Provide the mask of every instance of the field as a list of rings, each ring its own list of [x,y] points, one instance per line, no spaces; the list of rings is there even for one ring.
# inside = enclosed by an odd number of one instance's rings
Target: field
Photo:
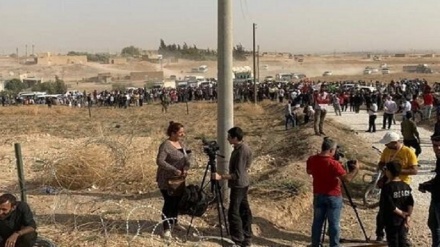
[[[154,104],[126,109],[92,108],[90,118],[87,109],[74,109],[62,106],[13,106],[0,108],[0,119],[2,126],[0,130],[1,190],[19,194],[14,147],[15,142],[21,144],[24,161],[28,200],[37,218],[40,235],[53,240],[60,246],[165,246],[164,242],[158,237],[162,199],[155,184],[156,158],[158,146],[165,138],[166,127],[171,120],[183,123],[187,134],[186,143],[193,151],[193,163],[188,183],[201,183],[207,160],[198,137],[207,137],[213,140],[216,136],[217,104],[209,102],[188,103],[189,115],[185,104],[171,105],[167,114],[162,114],[160,105]],[[310,180],[304,169],[305,159],[319,150],[321,138],[314,135],[310,124],[289,132],[284,131],[283,104],[267,101],[257,106],[244,103],[234,105],[234,123],[246,131],[246,140],[255,152],[255,160],[251,169],[252,180],[251,205],[255,219],[253,226],[256,246],[302,246],[308,243],[310,232],[310,209],[311,205]],[[362,68],[387,63],[396,71],[405,64],[423,63],[434,64],[440,62],[440,58],[390,58],[374,62],[361,57],[330,56],[326,57],[306,57],[305,62],[300,64],[291,59],[277,58],[261,58],[260,65],[267,65],[268,69],[260,72],[260,77],[288,71],[308,74],[318,80],[386,80],[403,78],[426,77],[431,83],[440,79],[439,74],[423,75],[395,73],[388,75],[362,75]],[[102,72],[111,72],[123,75],[132,71],[158,69],[157,65],[149,64],[108,65],[94,64],[45,67],[16,65],[11,59],[0,59],[0,68],[3,76],[25,72],[49,78],[64,71],[64,78],[72,90],[100,90],[112,88],[110,84],[87,83],[75,83],[82,78],[89,77]],[[328,133],[347,146],[347,155],[358,159],[364,164],[362,173],[370,173],[377,156],[349,126],[343,126],[329,120]],[[195,228],[203,235],[218,236],[217,211],[211,208],[205,217],[194,221]],[[164,74],[182,76],[193,67],[200,66],[200,62],[181,61],[177,64],[164,65]],[[220,246],[219,241],[206,239],[201,242],[192,235],[186,244],[176,239],[171,246]],[[363,184],[357,180],[352,191],[358,203]],[[202,62],[210,67],[207,77],[215,77],[215,62]],[[367,223],[370,230],[374,225],[373,212],[363,211],[363,216],[371,214]],[[348,228],[343,230],[350,236],[359,238],[358,230]],[[326,70],[333,70],[334,76],[324,78],[319,76]],[[350,214],[345,220],[348,226],[357,224]],[[188,227],[190,218],[184,216],[182,223]],[[236,63],[236,66],[251,65],[250,61]]]

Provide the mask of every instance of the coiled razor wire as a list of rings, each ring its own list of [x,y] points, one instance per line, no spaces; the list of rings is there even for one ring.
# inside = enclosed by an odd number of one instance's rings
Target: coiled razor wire
[[[153,226],[151,234],[148,241],[153,246],[157,246],[158,243],[163,244],[163,240],[159,241],[155,238],[161,234],[156,233],[159,226],[166,222],[169,224],[177,218],[166,218],[162,212],[150,204],[132,207],[128,205],[122,205],[121,203],[110,200],[103,200],[99,198],[84,202],[77,201],[71,190],[62,187],[58,188],[54,188],[49,186],[41,186],[33,190],[28,190],[28,192],[36,192],[51,195],[53,195],[53,199],[49,216],[46,222],[56,225],[63,225],[57,218],[58,213],[62,212],[67,215],[72,212],[72,220],[64,222],[64,225],[72,224],[73,231],[79,231],[84,227],[88,225],[95,224],[101,228],[94,234],[86,237],[90,239],[96,237],[104,241],[104,246],[109,246],[111,239],[111,226],[105,216],[109,214],[108,206],[115,206],[122,210],[119,212],[124,216],[117,216],[125,219],[126,241],[127,246],[132,246],[134,241],[141,236],[143,226],[139,219],[135,220],[136,226],[135,233],[131,237],[130,228],[131,219],[136,211],[142,209],[152,210],[154,215],[161,215],[163,219],[159,221]],[[173,238],[166,240],[168,246],[177,246],[181,245],[190,246],[201,246],[204,241],[208,239],[223,240],[233,244],[232,240],[225,238],[221,238],[218,236],[203,236],[194,224],[190,223],[181,217],[178,221],[187,225],[195,231],[191,236],[197,240],[189,244],[185,235],[185,239]],[[80,223],[79,218],[81,215],[79,211],[81,207],[90,204],[88,208],[92,214],[101,209],[95,216],[100,218],[94,221]],[[55,165],[61,158],[51,162],[42,161],[50,168],[50,173],[58,184],[61,184],[57,176]],[[57,247],[51,240],[40,238],[42,246]],[[14,192],[11,191],[11,187],[1,187],[2,192],[6,192],[16,194],[19,189],[17,185],[13,188]],[[84,234],[72,241],[84,241]],[[73,212],[68,208],[73,207]],[[31,159],[36,160],[33,156]]]
[[[141,226],[139,222],[139,220],[136,220],[138,228],[137,227],[136,233],[130,240],[129,237],[130,233],[130,229],[129,222],[130,218],[135,211],[139,209],[150,209],[154,211],[162,216],[162,218],[165,218],[165,222],[166,220],[169,225],[170,223],[170,219],[166,218],[166,217],[162,212],[162,211],[155,208],[154,206],[150,205],[143,205],[134,208],[128,213],[126,221],[126,222],[127,242],[130,247],[130,244],[134,239],[140,235]]]
[[[156,224],[152,230],[150,240],[151,246],[155,246],[155,239],[154,237],[158,235],[156,234],[155,233],[157,228],[161,225],[167,221],[168,225],[170,220],[174,221],[178,219],[177,218],[173,218],[171,217],[169,218],[164,219]],[[167,246],[174,246],[171,244],[177,244],[178,241],[182,241],[182,243],[186,243],[188,239],[183,239],[183,241],[175,237],[175,241],[172,241],[172,238],[168,239],[164,239]],[[179,221],[189,225],[195,232],[194,236],[202,236],[198,230],[195,226],[191,224],[187,221],[183,219],[179,219]],[[205,238],[199,237],[198,237],[198,241],[192,246],[202,246],[199,244],[202,244]]]

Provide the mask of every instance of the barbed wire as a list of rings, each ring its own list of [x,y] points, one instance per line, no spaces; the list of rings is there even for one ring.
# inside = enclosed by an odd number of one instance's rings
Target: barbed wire
[[[134,240],[144,241],[148,241],[150,246],[163,246],[164,242],[167,246],[203,246],[203,242],[210,237],[205,237],[198,229],[197,225],[190,223],[182,217],[179,217],[180,224],[192,229],[193,234],[189,236],[192,240],[188,241],[187,237],[177,234],[172,238],[166,239],[161,236],[160,230],[162,225],[166,222],[170,224],[178,218],[167,217],[157,208],[151,204],[141,205],[138,203],[134,204],[131,202],[126,203],[113,201],[108,199],[96,198],[81,202],[72,191],[62,189],[50,195],[53,197],[48,214],[36,213],[36,220],[39,226],[47,228],[56,229],[56,233],[52,232],[52,235],[43,234],[43,238],[50,239],[48,238],[56,239],[57,233],[63,232],[65,228],[72,229],[72,232],[82,232],[74,241],[79,241],[83,242],[87,239],[94,239],[94,245],[98,239],[103,244],[100,246],[137,246]],[[141,224],[143,215],[145,220],[152,216],[163,216],[150,225]],[[125,231],[125,240],[117,238],[123,228]],[[43,187],[38,189],[34,189],[33,192],[44,191]],[[136,212],[141,212],[141,214],[135,217]],[[16,190],[13,194],[20,194]],[[82,218],[85,214],[89,217]]]

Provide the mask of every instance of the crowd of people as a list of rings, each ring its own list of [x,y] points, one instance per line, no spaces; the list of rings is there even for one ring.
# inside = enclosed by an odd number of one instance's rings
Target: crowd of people
[[[289,124],[294,127],[311,120],[315,121],[313,127],[316,135],[325,136],[324,125],[328,107],[333,107],[337,116],[341,116],[347,111],[359,113],[363,104],[369,115],[367,132],[375,132],[378,111],[383,111],[382,129],[389,129],[398,114],[402,115],[401,133],[387,132],[379,142],[385,145],[377,169],[383,170],[386,180],[382,187],[379,211],[376,218],[376,235],[378,242],[386,237],[389,246],[409,246],[408,231],[414,204],[410,186],[411,176],[418,173],[417,157],[422,151],[420,147],[420,137],[413,117],[417,114],[423,119],[429,119],[439,103],[434,96],[433,90],[425,80],[411,80],[393,81],[387,84],[359,82],[349,87],[347,82],[316,82],[304,81],[296,83],[263,83],[259,85],[257,93],[258,100],[269,100],[286,103],[284,112],[286,120],[285,127],[287,131]],[[340,246],[340,220],[343,201],[341,187],[341,183],[350,182],[360,170],[356,161],[351,169],[347,171],[335,157],[338,146],[334,140],[325,137],[319,154],[313,155],[307,160],[306,171],[313,179],[313,220],[311,232],[311,247],[320,247],[323,224],[327,220],[331,247]],[[156,181],[164,201],[162,210],[163,226],[162,236],[169,240],[174,231],[184,228],[178,224],[179,204],[184,193],[182,189],[191,166],[191,153],[184,143],[185,131],[182,123],[171,122],[166,132],[168,137],[159,147],[156,161],[157,165]],[[248,199],[250,180],[248,172],[252,162],[252,150],[244,141],[244,131],[238,127],[233,127],[227,133],[229,143],[233,146],[227,174],[211,173],[211,181],[227,180],[231,190],[227,217],[231,238],[237,246],[251,246],[252,238],[252,213]],[[107,91],[87,93],[66,92],[59,103],[73,106],[91,105],[117,107],[141,106],[145,103],[158,100],[173,103],[202,100],[216,101],[217,97],[217,89],[215,85],[204,88],[160,89],[146,90],[141,88],[124,92],[120,91]],[[28,205],[24,202],[18,202],[11,194],[5,194],[0,197],[0,231],[3,242],[0,246],[32,246],[36,239],[36,225]],[[432,233],[432,247],[440,247],[440,176],[436,177],[427,183],[420,191],[433,193],[429,215],[429,227]],[[234,90],[234,98],[238,101],[251,101],[254,95],[253,87],[249,85],[235,85]],[[440,171],[440,116],[431,140],[437,159],[436,171]],[[373,86],[375,90],[360,89],[360,85]],[[30,104],[32,99],[17,99],[23,104]],[[300,111],[304,112],[304,119],[299,119]],[[7,99],[1,98],[4,106]]]
[[[322,126],[329,105],[333,105],[336,115],[340,116],[347,102],[353,102],[352,110],[357,114],[360,110],[360,105],[364,104],[369,116],[369,127],[366,132],[376,132],[375,120],[379,111],[383,111],[382,129],[388,130],[395,121],[395,115],[401,113],[401,133],[393,132],[387,132],[379,142],[385,145],[378,164],[377,169],[382,170],[384,177],[378,185],[381,189],[381,193],[379,211],[376,218],[376,241],[383,241],[386,236],[387,245],[393,247],[412,246],[408,236],[414,204],[411,185],[411,176],[418,174],[418,156],[422,151],[420,145],[420,138],[414,118],[415,114],[420,114],[421,119],[430,119],[433,108],[439,106],[431,88],[426,82],[417,83],[410,82],[391,82],[385,91],[347,93],[336,86],[336,90],[329,90],[328,85],[322,84],[319,90],[315,90],[312,98],[314,115],[314,127],[316,135],[325,135]],[[335,157],[338,147],[335,141],[325,138],[322,144],[321,153],[310,157],[307,162],[307,172],[312,175],[314,199],[313,203],[314,213],[312,228],[311,247],[322,246],[322,233],[324,221],[328,221],[329,227],[330,246],[340,246],[340,220],[342,204],[341,182],[349,182],[359,168],[356,164],[348,173]],[[440,211],[439,196],[440,177],[437,173],[434,179],[426,182],[426,186],[422,186],[418,189],[423,192],[430,191],[432,195],[428,224],[432,234],[432,247],[440,247]],[[433,149],[437,159],[435,172],[439,171],[440,150],[439,146],[440,136],[440,115],[437,108],[437,123],[431,138]]]
[[[403,120],[407,118],[407,112],[412,120],[422,120],[429,119],[434,115],[431,113],[440,111],[440,101],[436,98],[431,86],[426,81],[417,79],[413,80],[392,81],[388,84],[382,84],[378,82],[373,86],[374,90],[363,88],[359,90],[358,86],[346,87],[347,83],[335,82],[324,82],[317,84],[310,84],[300,85],[289,94],[288,100],[285,108],[286,128],[288,130],[288,124],[292,122],[292,126],[298,126],[301,122],[306,123],[313,119],[314,123],[315,135],[325,135],[323,124],[329,107],[332,107],[337,116],[342,116],[344,112],[352,112],[359,113],[362,106],[366,109],[369,115],[367,132],[376,132],[376,120],[379,111],[383,111],[382,129],[390,129],[391,125],[400,114],[399,119]],[[284,97],[280,97],[278,101],[283,102]],[[366,83],[360,83],[359,85],[366,85]],[[298,116],[304,115],[302,119]]]

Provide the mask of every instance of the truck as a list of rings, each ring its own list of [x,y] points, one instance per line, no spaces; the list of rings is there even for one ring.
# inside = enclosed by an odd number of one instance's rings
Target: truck
[[[426,64],[417,64],[419,65],[415,65],[403,66],[403,72],[412,73],[424,73],[426,74],[433,73],[433,70]]]
[[[175,81],[175,88],[178,89],[184,89],[188,87],[189,86],[189,82],[187,81]]]

